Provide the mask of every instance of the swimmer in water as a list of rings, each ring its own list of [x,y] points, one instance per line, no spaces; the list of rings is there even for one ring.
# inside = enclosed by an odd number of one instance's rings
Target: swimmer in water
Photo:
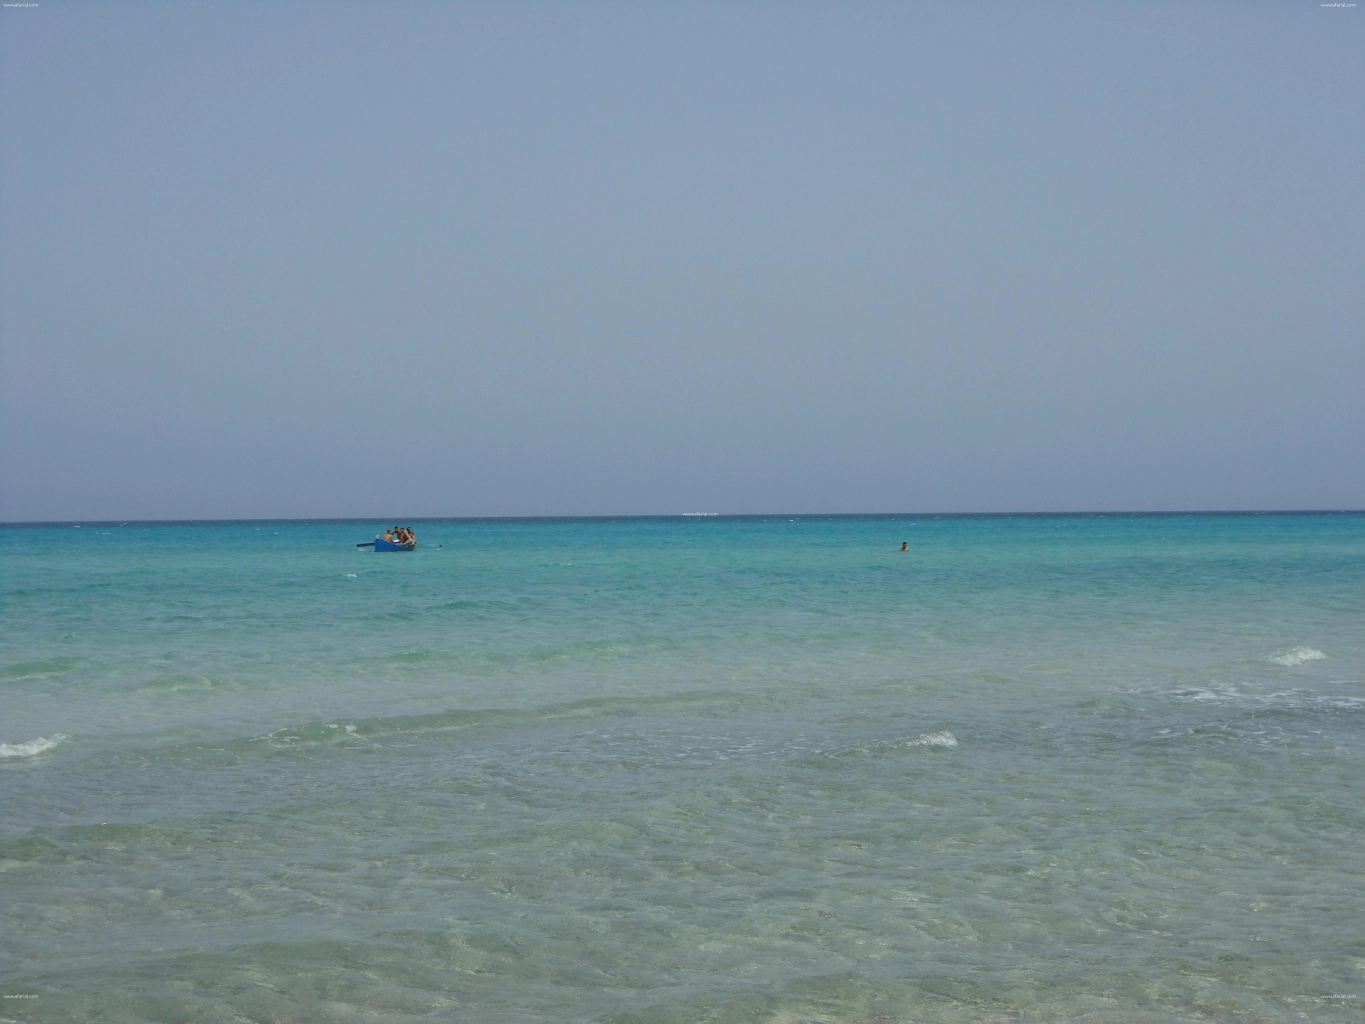
[[[908,553],[909,551],[908,542],[903,542],[901,547],[899,550],[904,553]]]

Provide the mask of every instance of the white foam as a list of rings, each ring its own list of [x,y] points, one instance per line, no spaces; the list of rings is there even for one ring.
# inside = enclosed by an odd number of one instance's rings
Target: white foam
[[[48,739],[40,737],[23,743],[10,744],[0,743],[0,757],[31,757],[53,748],[68,738],[65,734],[57,733]]]
[[[958,746],[958,742],[955,736],[947,730],[939,732],[922,734],[917,738],[907,742],[907,746],[950,749]]]
[[[1306,647],[1297,647],[1283,654],[1274,656],[1269,659],[1273,662],[1288,667],[1299,665],[1309,661],[1323,660],[1327,657],[1322,651]]]

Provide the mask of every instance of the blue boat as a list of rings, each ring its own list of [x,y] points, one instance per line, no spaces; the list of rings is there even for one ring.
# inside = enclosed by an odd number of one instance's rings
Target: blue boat
[[[416,546],[415,534],[408,530],[408,535],[412,537],[411,543],[402,543],[388,539],[381,535],[376,535],[375,541],[360,543],[356,547],[372,547],[377,551],[412,551]]]

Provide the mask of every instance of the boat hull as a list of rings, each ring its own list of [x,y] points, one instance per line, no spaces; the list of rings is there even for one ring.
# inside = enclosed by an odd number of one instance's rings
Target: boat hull
[[[386,540],[382,537],[377,536],[374,543],[374,547],[375,551],[411,551],[417,545],[405,545]]]

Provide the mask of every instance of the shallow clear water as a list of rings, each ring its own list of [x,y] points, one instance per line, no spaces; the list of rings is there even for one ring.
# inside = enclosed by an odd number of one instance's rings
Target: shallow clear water
[[[388,524],[98,525],[0,528],[0,1021],[981,1021],[1359,1020],[1365,1005],[1365,515],[1334,516],[699,519],[421,522],[416,553],[377,554],[352,546]]]

